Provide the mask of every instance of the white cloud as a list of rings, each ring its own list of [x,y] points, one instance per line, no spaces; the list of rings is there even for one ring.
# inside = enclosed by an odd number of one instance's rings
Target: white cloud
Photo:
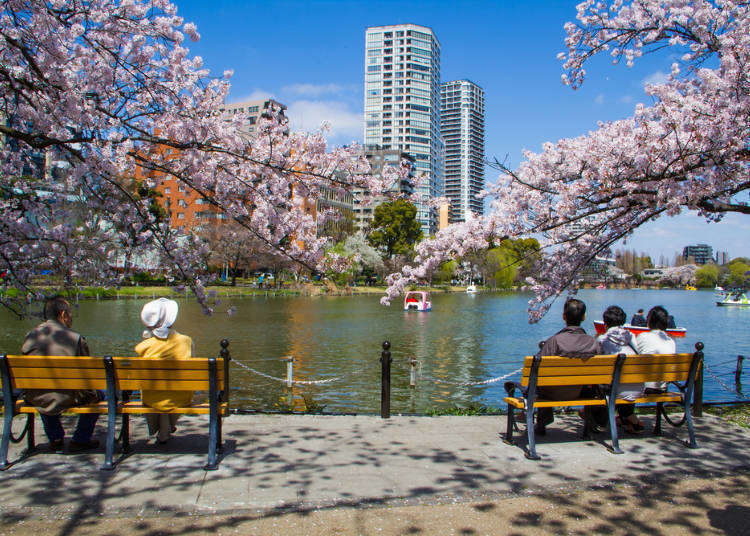
[[[266,99],[271,98],[275,95],[272,92],[259,89],[256,89],[250,93],[242,96],[238,98],[232,98],[228,99],[228,104],[249,101]]]
[[[360,141],[363,133],[363,112],[351,110],[346,103],[338,101],[312,100],[299,100],[289,104],[286,114],[290,119],[292,130],[314,131],[319,129],[325,120],[330,124],[331,129],[327,135],[328,139],[337,143],[348,143],[356,139]]]
[[[634,100],[634,98],[630,95],[623,95],[619,100],[621,103],[628,104],[633,102]]]
[[[601,93],[597,95],[594,100],[594,103],[598,105],[602,105],[604,102],[604,100],[605,98],[603,93]]]
[[[669,74],[662,72],[664,71],[659,70],[649,75],[643,79],[642,84],[644,87],[648,84],[657,85],[666,84],[669,80]]]
[[[313,98],[331,94],[335,95],[350,91],[350,87],[332,83],[328,84],[319,84],[299,83],[285,86],[282,88],[282,92],[306,97]]]

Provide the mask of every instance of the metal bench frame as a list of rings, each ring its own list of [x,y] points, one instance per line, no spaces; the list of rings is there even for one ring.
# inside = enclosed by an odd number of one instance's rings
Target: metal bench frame
[[[129,438],[129,414],[122,411],[122,405],[129,401],[132,391],[119,391],[120,396],[118,399],[117,380],[117,368],[112,356],[102,357],[106,379],[107,427],[105,445],[105,460],[100,470],[112,471],[116,465],[114,458],[115,442],[120,441],[123,454],[131,450]],[[223,449],[222,436],[222,421],[220,413],[220,404],[228,404],[230,388],[229,364],[231,360],[228,348],[229,343],[225,338],[221,343],[220,357],[223,361],[224,373],[224,389],[219,391],[217,357],[208,357],[208,373],[209,434],[208,455],[204,470],[216,470]],[[13,383],[12,372],[6,354],[1,354],[0,359],[0,374],[2,381],[4,412],[4,424],[0,444],[0,470],[5,470],[13,464],[7,458],[10,443],[18,443],[27,437],[27,449],[22,457],[30,455],[35,449],[35,412],[27,414],[27,420],[21,435],[15,438],[12,433],[12,420],[18,414],[12,387]],[[115,439],[116,427],[116,418],[119,413],[122,417],[121,432],[119,438]],[[79,407],[77,413],[85,413],[85,407]],[[89,413],[101,413],[101,411],[90,411]],[[148,413],[159,413],[152,410]]]
[[[654,435],[661,435],[661,420],[663,415],[667,421],[674,426],[681,426],[683,422],[687,423],[689,439],[687,443],[688,448],[697,448],[691,411],[696,377],[704,359],[703,343],[699,342],[695,346],[696,350],[693,354],[687,379],[683,384],[672,382],[680,391],[681,401],[685,414],[684,419],[676,423],[668,419],[664,407],[665,401],[658,401],[659,395],[644,395],[638,403],[648,403],[649,396],[655,400],[657,405],[656,421],[654,429]],[[542,458],[537,454],[533,419],[535,406],[539,370],[543,357],[536,354],[533,358],[527,388],[516,382],[505,382],[505,389],[509,397],[516,398],[514,394],[517,388],[523,396],[528,440],[528,449],[525,454],[528,459],[537,460]],[[622,454],[619,444],[615,415],[616,404],[637,402],[618,399],[617,394],[620,389],[620,379],[623,367],[628,356],[619,353],[616,359],[609,391],[603,401],[607,405],[609,425],[611,436],[611,446],[609,450],[615,454]],[[504,442],[513,445],[513,431],[516,424],[513,405],[508,404],[507,427]],[[590,437],[591,425],[590,404],[584,405],[585,415],[583,437]],[[559,402],[563,405],[574,405],[575,400]],[[581,367],[583,373],[586,367]]]

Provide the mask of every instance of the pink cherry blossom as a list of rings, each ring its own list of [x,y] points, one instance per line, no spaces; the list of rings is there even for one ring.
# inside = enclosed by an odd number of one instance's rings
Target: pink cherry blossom
[[[585,63],[597,54],[607,53],[617,62],[624,60],[630,66],[642,56],[669,46],[680,59],[672,67],[668,83],[646,87],[652,105],[638,104],[631,118],[601,123],[597,129],[579,137],[545,144],[541,153],[524,153],[525,161],[514,171],[497,162],[502,177],[487,191],[490,213],[477,220],[449,227],[418,246],[415,263],[390,277],[385,303],[442,261],[461,255],[470,248],[483,248],[491,240],[536,236],[546,252],[538,278],[528,282],[535,295],[529,302],[530,321],[537,321],[562,292],[576,292],[581,270],[595,257],[620,240],[626,240],[638,226],[665,215],[674,216],[687,209],[696,210],[709,221],[720,221],[727,212],[750,214],[748,195],[750,188],[750,6],[744,2],[724,1],[650,0],[605,2],[588,0],[578,5],[577,23],[565,24],[567,51],[559,56],[564,63],[563,82],[577,89],[585,80]]]

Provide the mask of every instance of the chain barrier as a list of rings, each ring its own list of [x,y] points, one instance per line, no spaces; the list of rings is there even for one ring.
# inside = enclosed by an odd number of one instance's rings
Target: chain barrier
[[[750,401],[750,397],[747,397],[738,392],[737,390],[730,387],[723,381],[710,369],[708,365],[704,362],[703,364],[705,371],[709,373],[714,379],[722,388],[736,396],[739,396],[740,399],[744,401]]]
[[[436,383],[452,385],[459,386],[470,386],[483,385],[495,383],[506,379],[521,372],[523,369],[523,367],[502,376],[481,381],[473,382],[455,382],[433,378],[425,378]]]
[[[266,378],[272,380],[284,383],[288,383],[288,378],[283,378],[275,377],[256,370],[236,360],[232,360],[233,363],[255,374]],[[293,380],[291,384],[309,385],[330,383],[338,380],[342,378],[342,376],[321,380]]]

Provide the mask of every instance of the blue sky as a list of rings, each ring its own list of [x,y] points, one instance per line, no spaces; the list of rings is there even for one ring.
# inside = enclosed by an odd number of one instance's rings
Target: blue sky
[[[294,128],[314,130],[326,119],[333,125],[329,141],[337,145],[362,140],[364,30],[369,26],[411,22],[433,28],[442,46],[442,80],[469,78],[483,87],[486,93],[486,155],[516,166],[522,161],[522,150],[539,151],[543,142],[581,135],[596,127],[597,122],[628,117],[638,102],[648,103],[642,84],[664,78],[672,61],[665,55],[649,57],[629,69],[623,65],[614,66],[602,56],[588,66],[589,78],[577,92],[560,83],[561,64],[555,56],[564,49],[564,22],[574,20],[576,1],[499,2],[457,1],[444,2],[348,1],[216,1],[177,0],[178,12],[188,21],[196,22],[202,39],[189,45],[192,52],[203,57],[206,67],[219,76],[226,69],[234,69],[230,101],[270,95],[287,105]],[[669,259],[686,244],[704,242],[733,256],[750,255],[750,218],[732,214],[719,224],[708,224],[693,214],[661,219],[638,230],[626,246],[658,257],[663,252]],[[494,183],[497,173],[488,168],[486,179]]]

